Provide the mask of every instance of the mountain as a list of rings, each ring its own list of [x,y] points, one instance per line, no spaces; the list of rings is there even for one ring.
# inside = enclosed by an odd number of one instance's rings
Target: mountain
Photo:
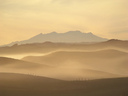
[[[107,41],[107,39],[99,37],[90,32],[88,33],[83,33],[79,31],[68,31],[70,32],[62,33],[58,33],[54,32],[46,34],[43,34],[41,33],[27,40],[16,42],[18,41],[14,42],[11,43],[7,45],[10,46],[11,46],[15,44],[21,44],[36,43],[40,43],[48,41],[53,42],[58,42],[69,43],[73,43],[88,42],[98,42]]]

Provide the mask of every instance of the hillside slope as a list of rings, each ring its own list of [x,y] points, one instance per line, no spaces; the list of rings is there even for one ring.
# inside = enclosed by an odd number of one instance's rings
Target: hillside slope
[[[64,81],[50,78],[42,77],[27,75],[20,74],[4,73],[0,73],[0,95],[3,96],[127,96],[128,94],[128,78],[123,78],[105,79],[94,80],[84,81]]]

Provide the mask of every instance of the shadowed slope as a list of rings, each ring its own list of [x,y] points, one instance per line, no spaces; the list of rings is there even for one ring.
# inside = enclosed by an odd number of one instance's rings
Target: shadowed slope
[[[3,96],[127,96],[128,94],[128,78],[124,78],[106,79],[95,80],[83,81],[64,81],[50,78],[27,75],[19,74],[4,73],[0,73],[0,95]]]

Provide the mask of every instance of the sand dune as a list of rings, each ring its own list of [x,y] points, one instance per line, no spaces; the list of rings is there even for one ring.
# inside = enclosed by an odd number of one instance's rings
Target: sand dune
[[[18,74],[8,73],[0,73],[0,96],[127,96],[128,94],[128,78],[123,78],[105,79],[94,80],[84,81],[64,81],[50,78],[44,77],[35,76],[29,75]]]
[[[42,64],[43,63],[49,65],[60,67],[75,68],[81,68],[97,70],[111,73],[123,75],[128,75],[128,71],[127,70],[128,65],[127,63],[128,61],[127,56],[128,58],[128,53],[123,52],[116,50],[101,50],[103,51],[87,52],[77,52],[61,51],[53,53],[48,55],[42,56],[29,56],[22,59],[22,60],[29,61]]]

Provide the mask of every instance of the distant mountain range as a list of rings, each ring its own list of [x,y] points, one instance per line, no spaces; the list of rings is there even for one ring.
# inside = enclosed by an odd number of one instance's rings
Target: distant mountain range
[[[43,34],[41,33],[31,38],[26,40],[13,42],[9,44],[5,45],[6,46],[11,46],[15,44],[23,44],[36,43],[40,43],[50,41],[50,42],[54,42],[69,43],[74,43],[89,42],[101,42],[106,41],[109,39],[98,37],[100,36],[97,36],[90,32],[89,33],[85,33],[78,31],[68,31],[70,32],[62,33],[52,32],[47,34]]]

